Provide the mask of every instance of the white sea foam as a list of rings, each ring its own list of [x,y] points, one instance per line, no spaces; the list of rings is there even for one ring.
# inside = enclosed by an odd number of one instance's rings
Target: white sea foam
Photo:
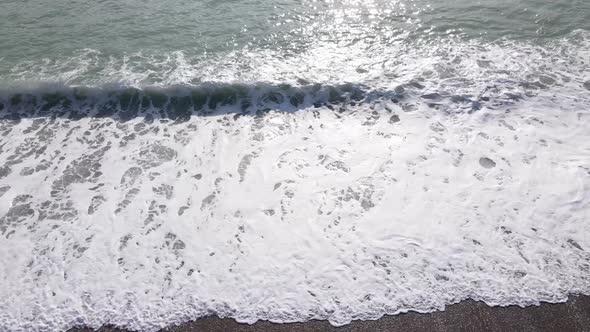
[[[375,69],[349,70],[334,78],[329,70],[346,69],[330,62],[308,69],[320,83],[352,79],[371,86],[360,103],[344,103],[338,110],[329,104],[291,108],[287,102],[262,105],[272,110],[260,116],[235,116],[236,105],[219,106],[213,116],[194,116],[184,121],[138,115],[121,122],[117,117],[96,117],[90,111],[76,121],[51,111],[11,117],[10,92],[5,92],[0,129],[0,232],[0,280],[0,329],[12,331],[55,331],[77,325],[96,327],[107,324],[148,331],[213,314],[250,323],[260,319],[282,322],[328,319],[334,325],[408,311],[430,312],[469,297],[493,305],[525,305],[566,300],[569,293],[590,294],[590,100],[584,82],[588,81],[586,38],[574,44],[564,42],[546,50],[525,45],[463,45],[456,54],[411,56]],[[294,80],[304,78],[307,70],[291,69],[297,73],[254,66],[269,83],[279,72]],[[405,91],[403,101],[384,97],[382,91]],[[168,72],[178,84],[193,74]],[[235,70],[230,81],[259,81],[249,77],[240,78]],[[284,68],[300,68],[283,58]],[[216,81],[204,73],[201,80]],[[132,69],[121,76],[134,77]]]
[[[304,80],[309,82],[335,84],[346,82],[360,82],[382,87],[417,78],[436,84],[455,79],[471,80],[469,84],[463,84],[465,89],[480,88],[496,78],[517,81],[531,81],[531,76],[547,73],[571,79],[574,71],[587,76],[587,65],[590,60],[590,32],[576,31],[563,38],[539,44],[502,39],[493,42],[478,40],[449,39],[398,41],[383,44],[359,42],[345,46],[332,42],[316,42],[313,47],[295,53],[287,50],[244,49],[222,54],[196,55],[180,50],[168,53],[138,52],[116,57],[90,49],[80,50],[77,55],[34,62],[27,61],[14,66],[3,84],[13,81],[29,82],[42,81],[60,82],[69,85],[97,86],[114,83],[137,87],[152,86],[168,86],[180,84],[197,85],[204,82],[241,83],[255,82],[288,83]]]

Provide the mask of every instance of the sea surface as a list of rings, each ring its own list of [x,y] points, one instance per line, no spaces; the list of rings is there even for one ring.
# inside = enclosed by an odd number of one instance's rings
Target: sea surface
[[[564,302],[570,294],[590,294],[590,0],[466,1],[462,0],[216,1],[2,0],[0,8],[0,331],[62,331],[75,326],[99,327],[106,324],[147,332],[214,314],[242,321],[294,322],[321,319],[336,325],[410,311],[431,312],[468,298],[494,305],[537,305],[540,301]]]

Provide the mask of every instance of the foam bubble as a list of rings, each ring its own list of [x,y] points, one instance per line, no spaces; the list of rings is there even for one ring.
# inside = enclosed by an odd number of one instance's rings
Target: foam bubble
[[[358,42],[344,46],[331,42],[316,42],[315,46],[295,52],[285,50],[251,49],[247,48],[220,54],[196,55],[180,50],[164,53],[157,53],[144,51],[116,56],[108,56],[91,49],[80,50],[76,55],[62,58],[46,59],[40,62],[26,61],[15,66],[6,76],[7,80],[3,83],[37,81],[50,82],[57,81],[67,85],[100,86],[113,83],[137,87],[153,86],[196,85],[208,82],[225,83],[248,83],[263,82],[272,84],[306,82],[329,84],[340,84],[348,82],[361,83],[382,88],[413,80],[431,83],[434,90],[439,85],[456,85],[472,93],[478,93],[469,87],[480,89],[486,86],[486,82],[507,81],[526,82],[548,86],[561,83],[561,77],[570,77],[574,70],[582,70],[589,56],[590,38],[587,31],[575,31],[563,38],[539,43],[500,39],[493,42],[475,39],[448,38],[407,40],[403,39],[384,44]]]
[[[124,88],[103,85],[82,87],[58,86],[5,89],[1,94],[0,195],[0,280],[0,329],[15,331],[53,331],[81,325],[97,328],[106,324],[147,331],[213,314],[250,323],[263,319],[281,323],[325,318],[335,325],[409,311],[430,312],[469,297],[493,305],[525,305],[566,300],[569,293],[590,294],[589,214],[590,186],[590,110],[581,63],[587,54],[583,38],[578,44],[561,42],[548,50],[522,44],[449,46],[444,56],[425,53],[416,64],[409,57],[383,63],[384,75],[343,66],[345,59],[311,68],[320,87],[295,80],[307,74],[285,59],[281,62],[293,71],[260,68],[263,84],[231,71],[215,79],[203,72],[203,83],[158,88],[123,84]],[[239,96],[226,103],[209,101],[226,88],[242,90],[222,96]],[[271,82],[275,72],[294,79],[289,88]],[[360,81],[357,85],[324,84],[348,77]],[[295,108],[290,97],[302,94],[304,102]],[[195,93],[205,97],[184,102],[179,99]],[[185,105],[189,116],[177,116]],[[386,74],[398,74],[389,83]],[[223,76],[234,83],[221,84]],[[330,90],[340,91],[332,100]]]

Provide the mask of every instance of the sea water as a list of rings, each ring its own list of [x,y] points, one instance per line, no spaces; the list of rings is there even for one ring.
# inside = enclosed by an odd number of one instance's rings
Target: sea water
[[[494,305],[527,305],[565,301],[570,294],[590,294],[590,1],[379,1],[151,1],[22,1],[1,2],[0,8],[0,331],[55,331],[77,326],[99,327],[106,324],[147,332],[212,314],[250,323],[260,320],[291,322],[324,319],[336,325],[410,311],[431,312],[470,297]]]

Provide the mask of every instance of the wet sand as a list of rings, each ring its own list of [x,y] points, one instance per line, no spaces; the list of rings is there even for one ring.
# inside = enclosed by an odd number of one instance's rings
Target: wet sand
[[[233,319],[221,319],[217,317],[209,317],[165,329],[161,332],[191,332],[195,331],[220,332],[232,331],[239,332],[312,332],[319,331],[354,332],[403,331],[580,331],[590,331],[590,296],[571,296],[566,303],[554,304],[544,303],[539,306],[521,308],[516,306],[504,307],[490,307],[483,303],[470,300],[448,306],[445,311],[426,314],[421,314],[412,312],[393,316],[386,316],[374,321],[355,321],[348,325],[340,327],[334,327],[325,321],[311,321],[303,323],[276,324],[264,321],[252,325],[236,323]],[[104,332],[127,332],[124,330],[108,327],[103,327],[97,331]],[[68,332],[90,332],[92,329],[76,328]]]

